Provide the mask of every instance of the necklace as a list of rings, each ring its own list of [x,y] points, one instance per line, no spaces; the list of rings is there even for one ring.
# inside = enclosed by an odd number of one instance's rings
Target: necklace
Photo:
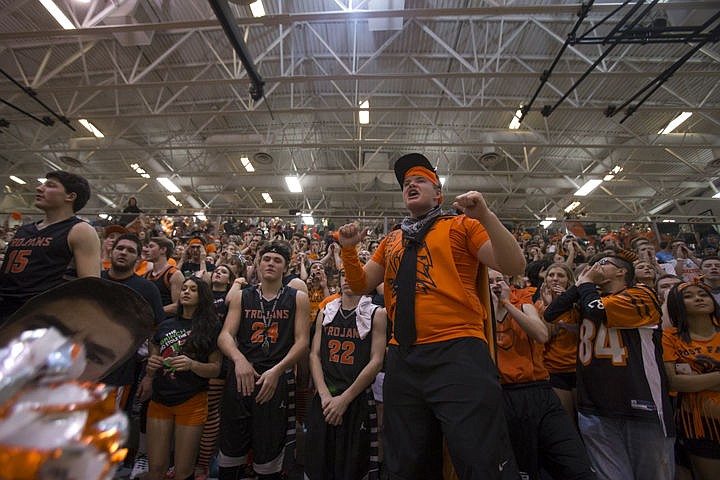
[[[271,324],[278,301],[283,292],[284,287],[280,288],[275,297],[270,311],[266,313],[265,306],[265,302],[267,301],[263,295],[261,285],[259,285],[257,289],[258,293],[260,296],[260,303],[263,320],[263,324],[264,330],[263,335],[262,350],[265,355],[269,355],[270,351],[270,344],[268,334],[268,330]]]

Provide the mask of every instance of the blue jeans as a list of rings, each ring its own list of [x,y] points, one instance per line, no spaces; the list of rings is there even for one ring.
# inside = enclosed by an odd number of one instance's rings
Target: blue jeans
[[[619,418],[589,415],[578,413],[578,425],[593,467],[596,471],[598,480],[673,480],[675,467],[674,458],[674,437],[666,437],[659,422],[648,422]]]

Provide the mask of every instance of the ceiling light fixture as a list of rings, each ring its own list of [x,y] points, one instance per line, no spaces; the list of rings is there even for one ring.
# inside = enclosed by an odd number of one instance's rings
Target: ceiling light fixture
[[[37,181],[40,183],[44,183],[48,180],[46,178],[42,177],[38,178],[37,177]]]
[[[269,193],[265,192],[263,192],[262,195],[263,198],[267,204],[269,204],[273,203],[273,201]]]
[[[601,184],[603,180],[597,179],[590,179],[581,187],[574,193],[574,196],[586,196],[590,193]]]
[[[255,171],[255,169],[248,157],[241,157],[241,162],[243,166],[247,172],[251,173]]]
[[[720,192],[715,193],[712,197],[713,198],[718,199],[716,198],[720,198]]]
[[[361,125],[366,125],[370,123],[369,106],[369,100],[366,100],[360,104],[360,109],[358,113],[358,120]]]
[[[102,213],[98,214],[98,217],[102,219],[107,220],[109,217],[109,215],[105,213]]]
[[[177,207],[181,207],[183,206],[181,202],[177,200],[177,198],[173,195],[168,195],[166,198]]]
[[[20,184],[21,185],[25,185],[26,183],[27,182],[18,177],[13,175],[10,175],[9,178],[16,183]]]
[[[79,119],[78,121],[89,131],[97,138],[104,138],[104,134],[92,124],[92,123],[85,119]]]
[[[204,212],[195,212],[194,215],[197,219],[204,222],[205,221],[207,221],[207,217],[205,216]]]
[[[303,191],[301,185],[297,176],[286,176],[285,179],[287,185],[290,192],[293,193],[300,193]]]
[[[40,0],[40,2],[45,8],[53,17],[65,30],[69,30],[76,29],[76,27],[52,0]]]
[[[647,212],[652,215],[656,214],[665,209],[673,204],[673,200],[668,200],[664,202],[663,202],[652,209]]]
[[[258,0],[249,5],[252,13],[255,18],[257,18],[265,16],[265,10],[263,5],[262,0]]]
[[[313,219],[312,214],[301,214],[302,222],[307,225],[311,226],[315,224],[314,217]]]
[[[520,128],[520,118],[522,115],[522,107],[516,111],[510,124],[508,128],[512,130],[516,130]]]
[[[568,213],[580,206],[580,202],[578,201],[574,201],[563,210],[567,213]]]
[[[669,122],[667,126],[659,131],[658,130],[658,134],[668,134],[675,130],[679,126],[689,118],[692,114],[692,112],[682,112],[682,113]]]
[[[181,189],[170,180],[169,178],[165,177],[158,177],[157,180],[162,186],[170,192],[173,193],[177,193],[181,192]]]
[[[556,219],[556,217],[546,217],[545,220],[541,221],[540,224],[544,229],[547,229]]]
[[[615,176],[623,170],[623,168],[617,165],[610,171],[611,172],[603,177],[603,181],[608,181],[613,180]]]
[[[112,200],[102,194],[97,194],[98,198],[99,198],[109,206],[113,208],[116,208],[117,206]]]
[[[440,175],[439,180],[441,184],[441,187],[444,187],[444,185],[447,179],[445,176],[441,176]]]

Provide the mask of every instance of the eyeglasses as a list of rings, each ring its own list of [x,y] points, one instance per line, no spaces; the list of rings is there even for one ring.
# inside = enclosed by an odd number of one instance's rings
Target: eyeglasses
[[[625,268],[612,261],[609,257],[605,257],[601,259],[600,259],[597,263],[602,266],[607,265],[605,264],[610,264],[616,267],[617,268]]]

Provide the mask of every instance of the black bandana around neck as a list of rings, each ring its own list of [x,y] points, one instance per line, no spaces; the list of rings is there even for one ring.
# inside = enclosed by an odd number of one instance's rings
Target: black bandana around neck
[[[417,278],[417,254],[423,243],[424,238],[434,223],[443,214],[439,205],[424,215],[416,218],[406,217],[401,224],[405,246],[394,283],[394,289],[397,294],[396,299],[396,308],[394,320],[394,335],[401,347],[408,348],[416,342],[415,308],[415,294]]]

